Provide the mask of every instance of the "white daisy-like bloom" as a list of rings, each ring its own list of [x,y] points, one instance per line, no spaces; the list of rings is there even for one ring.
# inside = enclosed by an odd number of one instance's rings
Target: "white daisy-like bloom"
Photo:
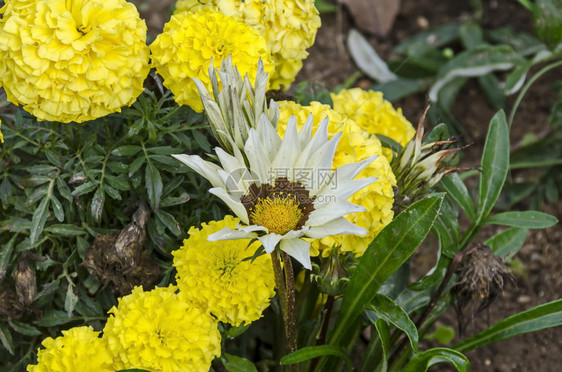
[[[299,133],[295,117],[290,117],[284,137],[280,137],[266,115],[262,113],[255,128],[250,128],[243,150],[233,145],[233,156],[220,147],[214,148],[221,166],[194,155],[172,155],[207,179],[214,186],[208,191],[223,200],[242,222],[234,229],[227,227],[209,236],[207,240],[250,239],[258,238],[267,253],[272,253],[277,246],[298,261],[307,269],[311,269],[308,238],[320,239],[329,235],[352,234],[364,235],[366,230],[351,223],[344,216],[348,214],[364,211],[364,207],[346,201],[350,196],[373,182],[376,178],[353,179],[376,158],[376,154],[360,162],[348,164],[332,169],[333,158],[341,136],[341,132],[328,139],[328,117],[323,121],[316,132],[312,134],[313,116],[309,117]]]

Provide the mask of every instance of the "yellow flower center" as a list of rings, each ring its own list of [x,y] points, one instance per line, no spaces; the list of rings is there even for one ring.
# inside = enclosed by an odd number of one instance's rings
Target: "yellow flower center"
[[[260,225],[266,227],[270,232],[282,235],[291,230],[294,230],[303,216],[303,212],[296,201],[294,197],[289,194],[285,197],[278,195],[272,196],[265,198],[258,198],[251,212],[250,217],[253,224]]]

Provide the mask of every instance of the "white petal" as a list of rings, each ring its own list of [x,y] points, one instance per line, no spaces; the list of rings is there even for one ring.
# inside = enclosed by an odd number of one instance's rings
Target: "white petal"
[[[240,226],[242,225],[236,224],[237,229],[238,229],[245,232],[262,232],[262,231],[267,233],[268,231],[268,229],[262,226],[258,225]]]
[[[281,250],[285,252],[290,256],[294,258],[303,265],[304,269],[311,269],[310,253],[309,252],[310,242],[307,242],[300,239],[283,239],[280,246]]]
[[[313,194],[318,194],[323,192],[323,188],[327,186],[331,188],[335,186],[339,187],[344,182],[352,180],[364,169],[376,159],[379,155],[373,155],[362,161],[343,165],[335,169],[331,177],[325,177],[315,190],[311,190]]]
[[[330,221],[352,213],[362,212],[367,209],[361,206],[351,203],[346,200],[338,200],[338,201],[325,204],[321,207],[312,211],[308,218],[307,225],[313,226],[320,225],[324,224]]]
[[[221,169],[218,165],[204,160],[200,157],[195,155],[175,154],[173,157],[180,161],[193,170],[201,175],[205,178],[215,187],[224,187],[224,183],[217,174]]]
[[[227,170],[230,172],[235,171],[239,171],[246,168],[245,163],[239,159],[229,154],[220,147],[216,147],[215,150],[223,169]]]
[[[300,131],[298,135],[301,148],[303,148],[311,142],[313,125],[314,117],[312,113],[308,116],[308,117]]]
[[[325,143],[315,152],[311,155],[306,167],[311,169],[320,170],[331,171],[334,157],[339,141],[343,133],[340,132],[335,135],[330,140]]]
[[[271,164],[281,144],[281,139],[265,113],[258,119],[257,128],[257,132],[262,144],[266,150],[268,155],[268,159]],[[253,127],[250,132],[254,131]]]
[[[209,235],[207,238],[208,241],[230,240],[241,239],[252,239],[257,237],[256,233],[242,231],[237,229],[233,229],[229,227],[224,227],[224,228],[214,233]]]
[[[244,148],[244,151],[247,156],[250,166],[251,171],[257,175],[262,183],[271,183],[271,165],[268,157],[268,153],[258,135],[256,131],[250,131],[249,135]]]
[[[307,231],[306,236],[316,239],[320,239],[327,236],[336,235],[350,234],[359,235],[363,235],[367,233],[366,230],[353,224],[343,217],[341,217],[319,226],[311,226],[309,230]]]
[[[338,184],[332,188],[328,187],[324,187],[321,193],[316,195],[316,199],[314,203],[315,208],[319,208],[324,206],[326,204],[348,199],[349,197],[377,180],[374,176],[362,179],[356,180],[350,180],[346,181],[340,180]]]
[[[266,235],[258,237],[259,241],[261,242],[264,247],[266,252],[269,253],[273,252],[278,243],[282,240],[283,236],[278,234],[272,233]]]
[[[208,192],[218,197],[227,204],[227,206],[237,215],[243,223],[248,224],[248,215],[246,210],[242,203],[238,200],[237,200],[223,188],[211,188]]]
[[[300,155],[301,150],[298,142],[296,120],[292,114],[287,125],[286,131],[282,142],[272,163],[273,171],[289,169],[294,168],[296,161]],[[291,180],[291,175],[289,174]]]

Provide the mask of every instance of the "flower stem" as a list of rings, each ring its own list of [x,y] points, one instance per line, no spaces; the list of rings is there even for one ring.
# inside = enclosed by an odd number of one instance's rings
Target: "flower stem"
[[[282,257],[284,264],[286,285],[287,305],[287,334],[288,348],[290,353],[291,353],[297,350],[296,323],[295,298],[295,294],[294,275],[290,256],[283,252],[282,253]]]
[[[276,284],[277,292],[281,308],[285,333],[287,345],[288,353],[296,352],[296,328],[295,305],[295,296],[294,279],[292,265],[289,256],[284,253],[281,253],[279,249],[275,249],[272,253],[272,263]],[[288,371],[297,371],[297,364],[288,365]],[[280,263],[281,257],[283,258],[285,273],[285,278],[283,275],[283,270]]]

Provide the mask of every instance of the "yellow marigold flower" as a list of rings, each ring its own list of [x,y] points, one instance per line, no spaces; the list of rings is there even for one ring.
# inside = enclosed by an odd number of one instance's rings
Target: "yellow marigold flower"
[[[176,4],[175,14],[187,11],[194,11],[203,7],[216,7],[226,16],[237,17],[260,32],[264,36],[275,63],[275,71],[270,78],[270,85],[272,89],[278,89],[283,85],[288,88],[302,67],[302,60],[308,56],[307,50],[314,42],[317,30],[321,24],[320,16],[314,5],[315,0],[183,0],[179,0]]]
[[[366,91],[360,88],[347,89],[349,90],[344,89],[337,94],[331,93],[334,110],[335,110],[352,119],[370,134],[380,134],[390,138],[404,146],[413,138],[416,132],[411,123],[404,117],[400,108],[395,109],[389,101],[384,100],[382,92]],[[389,161],[392,159],[392,151],[384,147],[384,153]]]
[[[130,295],[120,298],[117,306],[109,310],[110,316],[103,331],[103,336],[115,358],[114,369],[136,368],[167,372],[184,371],[208,371],[214,358],[220,355],[220,333],[217,328],[217,321],[201,308],[182,301],[176,293],[176,286],[154,288],[151,292],[144,292],[141,287],[135,287]]]
[[[173,252],[174,258],[174,265],[178,271],[177,282],[180,289],[180,296],[184,296],[190,301],[196,302],[204,306],[221,321],[237,326],[243,322],[247,324],[260,318],[263,311],[269,306],[270,300],[275,294],[274,289],[275,283],[270,254],[262,255],[252,262],[251,260],[241,261],[246,258],[252,257],[259,246],[258,242],[248,246],[249,240],[231,240],[207,241],[207,237],[225,227],[235,228],[239,220],[232,216],[227,216],[221,221],[212,221],[207,224],[203,223],[201,229],[191,227],[189,231],[189,237],[180,249]]]
[[[72,328],[62,332],[63,336],[58,337],[55,339],[49,337],[43,340],[42,345],[46,348],[38,350],[38,360],[36,365],[27,365],[27,372],[66,372],[70,371],[93,372],[110,372],[114,371],[112,364],[113,360],[105,342],[99,336],[100,332],[95,332],[91,326],[83,326]]]
[[[0,12],[3,17],[0,23],[0,83],[6,91],[8,100],[21,106],[40,120],[49,120],[63,122],[82,122],[120,111],[121,107],[131,105],[143,90],[143,82],[149,71],[148,61],[149,53],[146,43],[146,26],[132,3],[122,0],[8,0]]]
[[[178,104],[186,104],[198,112],[203,112],[203,107],[196,87],[191,78],[196,78],[203,82],[210,92],[211,86],[208,74],[208,69],[212,59],[214,68],[219,68],[221,61],[230,56],[242,77],[247,73],[252,83],[255,79],[259,58],[263,60],[265,73],[271,73],[274,67],[270,54],[266,46],[265,40],[258,32],[241,21],[227,16],[210,8],[205,8],[193,13],[187,12],[182,12],[172,16],[171,20],[164,26],[164,30],[150,46],[154,66],[164,79],[164,85],[172,91]]]
[[[355,194],[349,199],[351,203],[365,207],[366,211],[345,216],[351,222],[366,229],[368,233],[364,236],[354,235],[346,235],[330,236],[312,242],[311,255],[319,255],[328,256],[333,246],[338,246],[340,253],[352,252],[356,255],[361,255],[379,231],[391,221],[393,217],[392,207],[394,198],[393,186],[397,183],[388,161],[384,156],[380,156],[363,170],[356,178],[359,179],[373,176],[379,179]],[[382,155],[382,147],[380,141],[363,130],[354,121],[325,105],[318,102],[311,102],[310,106],[303,106],[290,101],[279,101],[280,111],[280,120],[277,128],[279,133],[284,134],[286,124],[290,116],[294,115],[299,123],[303,123],[311,113],[314,117],[314,130],[316,130],[320,121],[328,115],[329,121],[328,134],[333,135],[339,132],[343,133],[335,153],[333,167],[335,168],[345,164],[361,161],[375,154]]]

